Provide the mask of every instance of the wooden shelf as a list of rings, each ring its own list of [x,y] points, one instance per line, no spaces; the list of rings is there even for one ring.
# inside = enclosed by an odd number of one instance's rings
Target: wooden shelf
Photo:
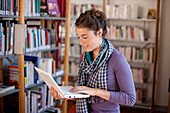
[[[147,109],[151,109],[151,107],[149,103],[135,103],[134,107],[138,108]]]
[[[115,46],[129,46],[142,48],[149,47],[154,47],[154,43],[156,42],[152,41],[146,41],[132,40],[127,40],[113,39],[107,39]],[[79,39],[75,37],[71,37],[70,40],[70,44],[79,44]]]
[[[156,22],[156,19],[149,19],[145,18],[137,19],[128,19],[114,18],[107,18],[107,20],[112,20],[116,21],[114,20],[119,21],[131,21],[144,22]]]
[[[70,44],[79,44],[79,39],[76,37],[70,37]]]
[[[65,46],[62,46],[53,48],[46,49],[36,50],[24,53],[26,54],[24,55],[29,54],[38,52],[49,51],[56,50],[61,48],[65,48]],[[13,57],[17,56],[19,55],[12,54],[10,55],[0,55],[0,58]]]
[[[131,67],[142,68],[147,68],[151,65],[153,65],[153,63],[149,62],[135,61],[128,61],[128,62]],[[70,56],[69,57],[69,61],[76,61],[74,62],[79,63],[79,61],[80,55],[73,55],[75,56],[72,55]],[[63,56],[62,55],[62,57],[63,57]]]
[[[74,74],[70,74],[69,72],[68,76],[71,77],[78,77],[78,75]]]
[[[71,55],[69,57],[69,61],[74,61],[78,59],[79,61],[80,55],[73,55],[75,56]],[[63,55],[60,57],[65,57]]]
[[[135,82],[136,85],[151,85],[152,83],[153,82],[149,82],[139,83]]]
[[[150,104],[142,103],[138,104],[140,103],[135,103],[135,105],[133,106],[131,106],[119,105],[123,107],[127,107],[130,108],[128,107],[137,108],[146,109],[150,110],[151,108]]]
[[[42,20],[40,19],[51,20],[66,20],[66,18],[62,17],[48,17],[34,16],[26,16],[23,18],[28,19],[38,19]],[[19,18],[19,16],[12,16],[8,15],[10,16],[6,15],[0,15],[0,18]]]
[[[73,55],[75,56],[71,55],[70,54],[69,58],[79,59],[80,57],[80,55]]]
[[[23,18],[28,19],[38,19],[42,20],[40,19],[51,20],[66,20],[66,18],[62,17],[44,17],[32,16],[26,16]]]
[[[0,15],[0,18],[19,18],[19,16],[12,16],[4,15]]]
[[[149,106],[143,106],[143,104],[139,105],[135,105],[132,107],[137,108],[147,109],[150,110],[152,108]]]
[[[0,55],[0,58],[13,57],[17,56],[19,55],[12,54],[10,55]]]
[[[14,89],[7,91],[1,94],[0,93],[0,98],[6,96],[20,91],[20,89]]]
[[[152,64],[153,66],[153,63],[147,62],[138,62],[134,61],[136,62],[130,61],[128,61],[129,65],[134,68],[149,68]]]
[[[29,54],[38,52],[49,51],[55,50],[63,48],[65,48],[65,46],[62,46],[58,47],[46,49],[43,49],[31,51],[25,53],[25,54]]]
[[[121,40],[109,39],[111,43],[115,46],[129,46],[134,47],[145,48],[154,47],[154,41],[144,41],[130,40]]]

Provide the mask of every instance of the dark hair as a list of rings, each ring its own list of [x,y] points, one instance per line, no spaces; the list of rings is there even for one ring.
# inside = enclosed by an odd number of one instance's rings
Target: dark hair
[[[98,10],[93,9],[85,11],[85,13],[81,13],[77,20],[76,21],[75,26],[78,27],[82,27],[89,28],[89,29],[94,31],[94,34],[97,35],[97,31],[101,28],[103,29],[103,33],[102,36],[104,37],[107,32],[107,30],[106,25],[107,27],[106,21],[106,17],[104,13]]]

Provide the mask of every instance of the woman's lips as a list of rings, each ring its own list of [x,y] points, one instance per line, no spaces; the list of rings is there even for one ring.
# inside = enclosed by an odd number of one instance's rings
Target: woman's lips
[[[87,49],[88,46],[83,46],[84,49]]]

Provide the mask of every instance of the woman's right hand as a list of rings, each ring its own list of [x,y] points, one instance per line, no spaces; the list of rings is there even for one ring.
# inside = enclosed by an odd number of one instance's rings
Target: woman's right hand
[[[54,88],[52,85],[50,90],[52,95],[55,99],[62,99],[62,98]]]

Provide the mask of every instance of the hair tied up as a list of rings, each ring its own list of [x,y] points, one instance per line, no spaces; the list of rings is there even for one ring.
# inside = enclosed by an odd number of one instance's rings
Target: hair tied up
[[[88,28],[90,30],[94,31],[94,34],[97,35],[97,33],[100,28],[104,30],[103,31],[102,36],[104,37],[107,32],[106,26],[107,26],[105,13],[104,13],[100,11],[95,9],[93,9],[85,11],[85,13],[81,13],[77,20],[76,21],[75,25],[77,26],[75,27],[81,27]]]
[[[100,20],[105,20],[106,17],[105,14],[100,11],[95,9],[90,9],[92,10],[89,10],[84,13],[89,14],[92,16],[92,17],[96,19],[96,18]]]

